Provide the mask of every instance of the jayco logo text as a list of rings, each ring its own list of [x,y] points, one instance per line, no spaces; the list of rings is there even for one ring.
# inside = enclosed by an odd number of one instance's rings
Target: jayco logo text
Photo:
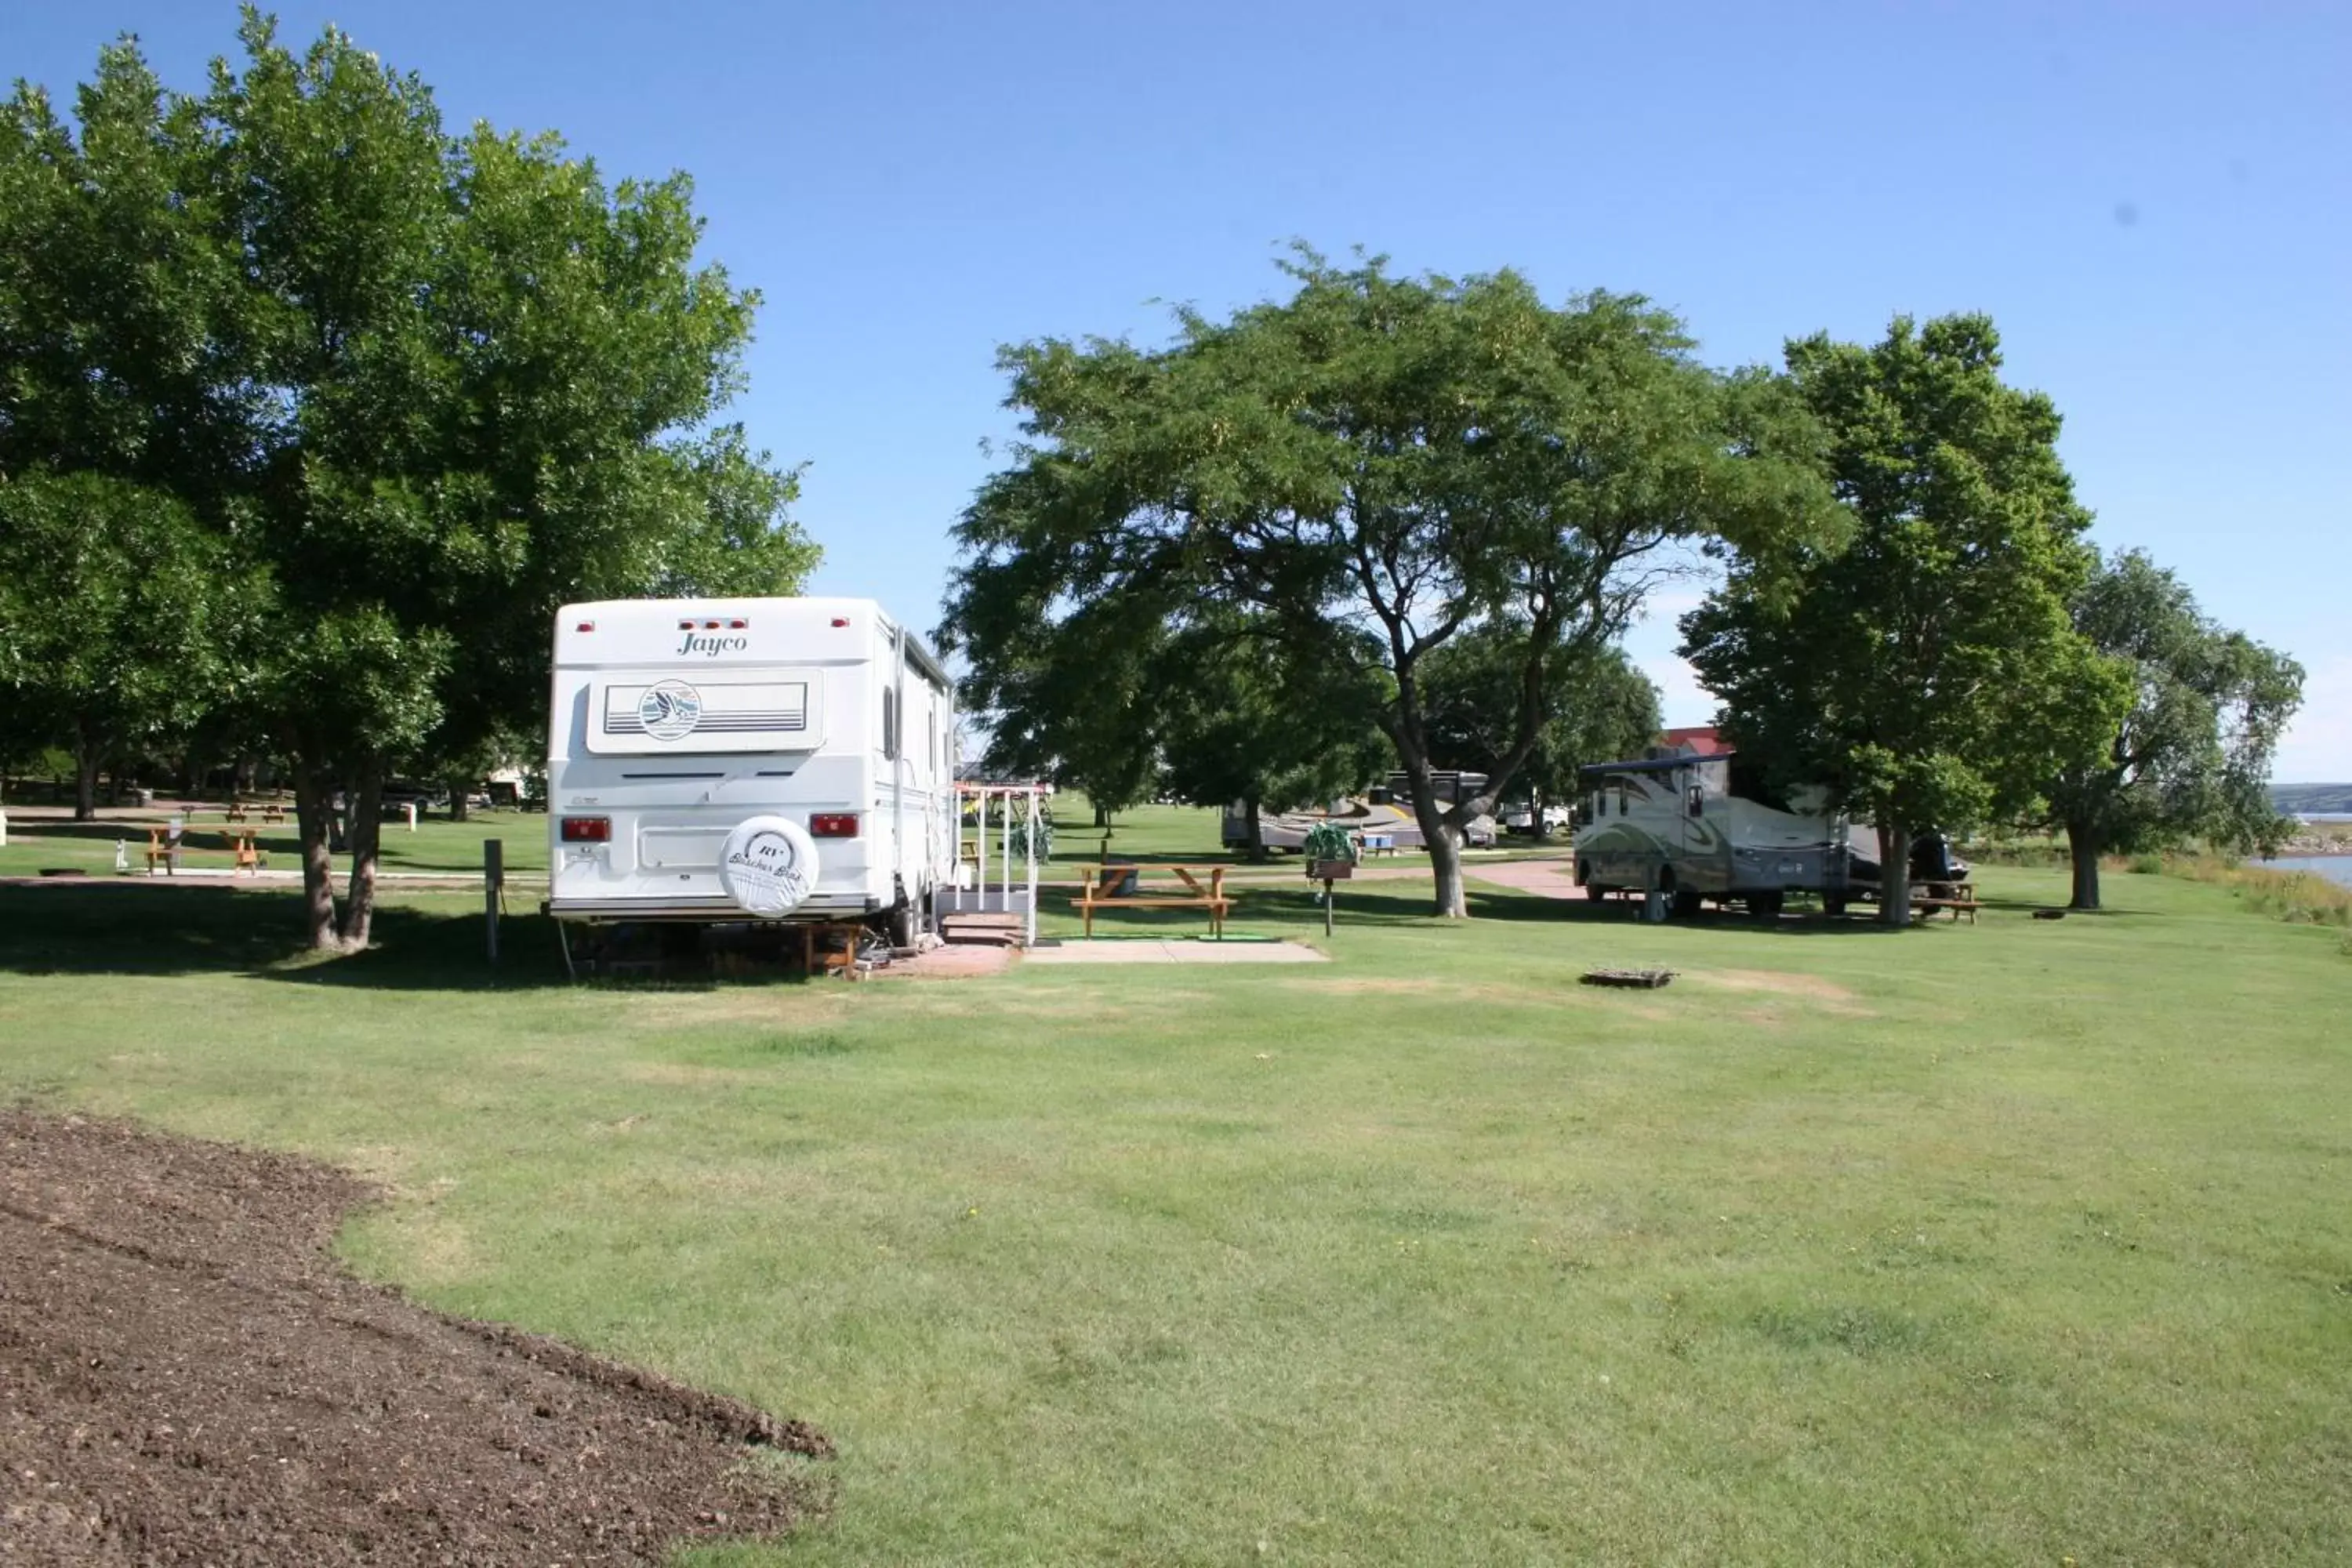
[[[743,637],[720,637],[688,633],[685,638],[680,648],[675,651],[679,656],[698,654],[715,658],[724,653],[740,651],[748,647],[748,638]]]

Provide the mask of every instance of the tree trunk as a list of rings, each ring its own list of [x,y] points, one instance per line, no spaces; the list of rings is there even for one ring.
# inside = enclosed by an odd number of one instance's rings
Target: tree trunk
[[[2066,826],[2073,875],[2070,908],[2080,910],[2098,910],[2101,907],[2099,862],[2102,847],[2096,828],[2089,824],[2070,822]]]
[[[1462,869],[1461,841],[1458,826],[1447,820],[1447,808],[1436,800],[1432,771],[1425,754],[1414,747],[1398,746],[1412,795],[1414,816],[1432,858],[1434,885],[1434,913],[1441,918],[1465,919],[1468,915]]]
[[[293,767],[297,823],[302,866],[306,941],[313,950],[331,951],[339,946],[329,835],[329,820],[332,808],[325,771],[307,762],[298,761]]]
[[[446,784],[450,798],[450,820],[454,823],[462,823],[468,820],[468,804],[467,797],[470,788],[468,781],[449,781]]]
[[[1108,831],[1112,826],[1109,811],[1102,804],[1095,804],[1093,807],[1095,827]]]
[[[381,831],[383,773],[382,763],[371,761],[360,767],[352,793],[349,838],[351,870],[340,935],[344,949],[356,951],[367,947],[371,933]]]
[[[1877,828],[1880,855],[1880,896],[1879,924],[1899,930],[1909,924],[1910,833],[1905,825],[1881,817]]]
[[[1247,858],[1252,862],[1264,862],[1267,858],[1267,852],[1265,845],[1261,816],[1261,802],[1255,795],[1245,797],[1246,838],[1245,850]]]
[[[75,821],[91,821],[96,815],[98,776],[103,761],[103,749],[86,723],[77,723],[73,751],[76,767],[76,789],[74,816]]]

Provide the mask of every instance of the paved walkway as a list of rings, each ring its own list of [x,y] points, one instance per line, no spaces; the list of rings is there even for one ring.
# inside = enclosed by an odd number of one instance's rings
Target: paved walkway
[[[1244,964],[1327,963],[1325,953],[1292,942],[1214,941],[1193,939],[1099,939],[1046,942],[1026,952],[1024,964],[1109,964],[1150,963]]]
[[[1546,860],[1499,861],[1465,868],[1465,876],[1474,881],[1483,881],[1519,891],[1557,899],[1583,898],[1583,890],[1576,884],[1573,860]]]

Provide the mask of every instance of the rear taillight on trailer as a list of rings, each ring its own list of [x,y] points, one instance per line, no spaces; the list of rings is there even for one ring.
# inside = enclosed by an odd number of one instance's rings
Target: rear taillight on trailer
[[[809,832],[813,837],[853,838],[858,836],[859,819],[856,813],[813,814],[809,820]]]
[[[561,820],[559,832],[562,841],[568,843],[603,843],[610,841],[611,825],[609,817],[593,816],[589,817],[565,817]]]
[[[595,623],[592,620],[584,620],[577,623],[576,629],[577,633],[593,633],[595,628]]]

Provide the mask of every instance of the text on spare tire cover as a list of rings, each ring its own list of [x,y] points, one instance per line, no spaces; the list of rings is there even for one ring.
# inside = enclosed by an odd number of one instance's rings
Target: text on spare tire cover
[[[808,871],[789,839],[778,832],[761,831],[751,835],[727,859],[727,882],[740,905],[751,912],[765,914],[781,913],[797,906],[810,892]]]

